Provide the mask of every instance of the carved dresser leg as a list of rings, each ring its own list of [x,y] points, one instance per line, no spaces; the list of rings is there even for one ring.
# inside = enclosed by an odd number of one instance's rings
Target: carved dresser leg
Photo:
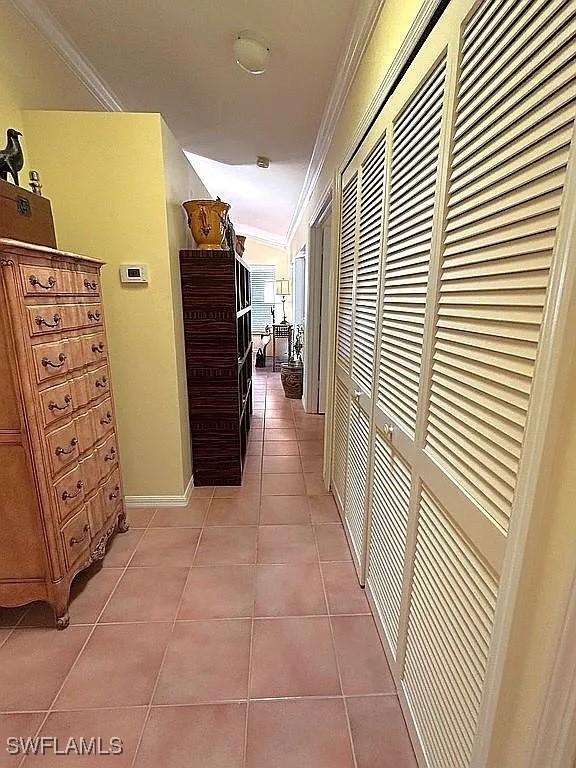
[[[68,611],[66,610],[65,612],[60,614],[58,612],[56,615],[56,625],[58,630],[62,630],[67,628],[69,626],[70,618]]]
[[[118,515],[117,524],[117,528],[119,533],[124,533],[128,531],[130,527],[126,517],[126,513],[124,510]]]

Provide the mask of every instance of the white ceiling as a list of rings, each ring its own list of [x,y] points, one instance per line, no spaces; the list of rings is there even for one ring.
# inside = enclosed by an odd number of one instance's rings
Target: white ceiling
[[[193,153],[192,161],[211,193],[232,203],[232,217],[238,230],[254,231],[280,240],[285,237],[301,190],[323,114],[357,13],[366,5],[366,0],[163,0],[95,0],[72,3],[68,0],[41,0],[44,5],[84,58],[90,63],[120,101],[126,111],[161,112],[185,150]],[[267,73],[259,76],[248,75],[235,64],[232,47],[237,32],[252,29],[267,40],[272,52]],[[270,156],[270,168],[265,170],[255,167],[256,155]]]

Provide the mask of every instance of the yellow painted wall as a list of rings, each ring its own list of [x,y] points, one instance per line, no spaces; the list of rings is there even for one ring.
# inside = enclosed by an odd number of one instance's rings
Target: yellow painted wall
[[[423,3],[423,0],[386,0],[351,87],[341,114],[321,173],[310,200],[288,245],[290,255],[295,255],[308,240],[308,223],[321,200],[322,195],[332,180],[349,146],[355,131],[400,47],[410,27]]]
[[[247,236],[244,255],[244,259],[248,264],[255,265],[272,265],[276,267],[276,275],[277,279],[283,278],[292,279],[290,258],[287,248],[280,246],[275,246]],[[291,296],[286,298],[286,313],[289,320],[292,316],[292,301]],[[276,316],[279,321],[281,318],[281,298],[277,303],[277,309]]]
[[[22,109],[99,109],[98,103],[57,54],[16,9],[7,1],[0,3],[0,144],[2,148],[6,129],[12,127],[23,131]],[[20,184],[27,187],[27,170],[31,165],[27,163],[21,175]],[[25,157],[28,150],[27,136],[23,138]]]
[[[181,320],[175,296],[176,251],[185,241],[182,218],[176,212],[179,196],[186,197],[194,182],[197,192],[206,193],[157,114],[25,111],[24,120],[32,162],[42,173],[45,193],[52,201],[59,247],[104,259],[103,288],[125,489],[128,496],[182,495],[190,477],[189,440],[181,361],[181,339],[176,332]],[[124,263],[144,263],[149,267],[149,285],[121,285],[117,268]]]

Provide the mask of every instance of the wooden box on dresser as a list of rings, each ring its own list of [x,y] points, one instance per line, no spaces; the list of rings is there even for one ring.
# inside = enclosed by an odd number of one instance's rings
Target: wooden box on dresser
[[[231,250],[181,250],[180,262],[187,378],[194,484],[198,486],[215,485],[241,485],[252,412],[252,360],[250,271],[243,259]]]
[[[100,270],[102,262],[40,246],[0,239],[0,462],[0,606],[9,607],[44,600],[53,606],[60,629],[68,625],[68,606],[71,581],[78,572],[104,556],[107,543],[115,530],[127,530],[121,484],[103,310],[100,299]]]

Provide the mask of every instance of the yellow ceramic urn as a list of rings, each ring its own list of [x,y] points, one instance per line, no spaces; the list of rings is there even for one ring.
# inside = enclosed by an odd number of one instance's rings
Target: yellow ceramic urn
[[[202,250],[225,250],[229,247],[226,242],[226,226],[230,204],[218,200],[193,200],[182,203],[188,215],[188,222],[198,248]]]

